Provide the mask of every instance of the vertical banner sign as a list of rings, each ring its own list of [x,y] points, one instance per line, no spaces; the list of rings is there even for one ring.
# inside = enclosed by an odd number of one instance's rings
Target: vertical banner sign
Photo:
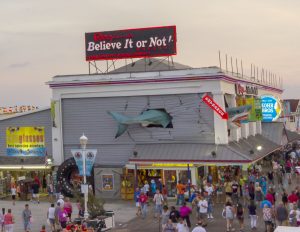
[[[150,57],[169,56],[176,54],[176,26],[165,26],[161,27],[141,28],[122,30],[86,33],[85,36],[86,61],[99,60],[104,60],[128,58]]]
[[[211,97],[206,94],[202,97],[203,102],[205,103],[212,109],[223,119],[228,120],[228,113],[219,106]]]
[[[86,176],[91,176],[92,168],[94,164],[95,159],[97,152],[97,150],[95,149],[87,149],[84,151],[82,150],[84,149],[72,149],[71,152],[74,158],[79,171],[79,175],[82,176],[83,176],[83,151],[84,153],[85,151],[86,172]]]
[[[45,144],[45,138],[44,127],[8,127],[6,130],[6,147],[7,155],[10,156],[45,156],[46,151]]]
[[[246,105],[251,105],[252,107],[249,115],[248,120],[253,122],[257,121],[261,121],[262,119],[262,114],[261,101],[260,99],[250,98],[246,98]]]

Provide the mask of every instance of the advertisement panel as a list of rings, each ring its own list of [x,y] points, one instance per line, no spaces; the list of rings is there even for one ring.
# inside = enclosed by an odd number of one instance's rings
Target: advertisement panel
[[[45,140],[44,127],[8,127],[6,130],[6,142],[7,148],[6,146],[7,155],[10,156],[45,156],[46,151],[45,144]]]
[[[162,27],[140,28],[133,29],[110,31],[86,33],[85,36],[86,61],[97,60],[104,60],[128,58],[151,57],[168,56],[176,54],[176,26],[166,26]]]
[[[262,119],[262,112],[261,101],[260,99],[250,98],[246,98],[246,105],[250,105],[252,106],[251,110],[249,114],[248,120],[253,122],[257,121],[261,121]]]
[[[276,121],[279,117],[281,113],[282,108],[281,105],[280,100],[275,97],[270,95],[266,95],[261,97],[262,110],[263,122],[271,122]]]
[[[114,178],[113,174],[103,174],[102,177],[102,190],[105,191],[112,191],[114,188]]]

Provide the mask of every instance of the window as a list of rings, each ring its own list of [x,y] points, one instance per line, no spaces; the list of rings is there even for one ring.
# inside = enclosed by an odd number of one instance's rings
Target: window
[[[295,122],[295,116],[290,116],[290,122]]]

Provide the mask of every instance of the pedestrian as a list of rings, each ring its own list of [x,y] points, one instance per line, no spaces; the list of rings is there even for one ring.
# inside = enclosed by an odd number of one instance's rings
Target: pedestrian
[[[84,208],[83,208],[81,203],[79,199],[78,201],[77,199],[76,206],[78,210],[78,215],[79,219],[80,217],[84,217]]]
[[[196,227],[191,231],[194,232],[206,232],[206,230],[202,225],[203,223],[200,219],[196,225]]]
[[[184,220],[185,220],[188,227],[189,228],[191,228],[191,224],[189,215],[191,214],[192,210],[191,208],[186,205],[186,202],[184,202],[182,206],[181,206],[179,211],[180,213],[180,217]]]
[[[226,224],[227,232],[231,231],[233,228],[234,211],[234,209],[231,202],[229,200],[228,203],[227,201],[223,210],[222,214],[226,220]]]
[[[265,204],[263,210],[263,218],[265,225],[265,231],[267,231],[267,232],[271,230],[273,217],[274,217],[272,210],[267,204]]]
[[[169,218],[168,222],[163,229],[163,232],[175,232],[176,230],[176,228],[172,222],[171,218],[170,220]]]
[[[58,231],[60,230],[59,213],[61,210],[60,202],[57,202],[57,204],[55,208],[54,214],[55,218],[55,230]]]
[[[171,221],[175,224],[177,223],[180,216],[180,214],[178,210],[176,210],[175,206],[172,206],[171,209],[169,219],[171,219]]]
[[[151,189],[151,196],[154,196],[156,192],[157,187],[156,184],[155,180],[153,179],[152,178],[150,187]]]
[[[235,205],[239,202],[239,198],[238,193],[239,185],[236,180],[234,180],[231,187],[232,189],[232,201],[234,205],[235,203]]]
[[[160,217],[161,213],[162,213],[163,197],[159,190],[160,189],[156,189],[156,192],[154,196],[153,201],[155,204],[155,212],[154,216],[155,218]]]
[[[147,204],[148,198],[146,194],[142,191],[140,197],[139,196],[139,201],[141,206],[142,216],[143,219],[146,218],[147,214]]]
[[[64,205],[64,209],[67,213],[69,220],[71,221],[72,214],[73,208],[72,209],[72,204],[69,198],[67,197],[65,200]]]
[[[170,219],[170,211],[168,210],[168,206],[164,205],[166,206],[163,206],[163,210],[161,216],[161,220],[162,228],[164,228],[166,224],[167,224],[169,219]]]
[[[162,188],[162,193],[164,201],[164,204],[167,205],[168,205],[168,191],[166,186],[164,184]]]
[[[46,232],[46,226],[44,225],[43,224],[40,232]]]
[[[67,225],[68,218],[68,214],[67,213],[61,205],[61,209],[58,214],[59,222],[62,229],[65,229]]]
[[[274,184],[274,174],[272,170],[270,170],[267,175],[268,175],[269,185],[273,186]]]
[[[137,209],[136,216],[140,216],[141,214],[141,209],[139,199],[141,192],[139,188],[137,187],[134,193],[134,197],[135,203]]]
[[[15,205],[16,195],[16,188],[14,184],[11,189],[11,193],[13,205]]]
[[[250,225],[251,229],[252,229],[256,230],[257,226],[257,221],[256,206],[254,200],[250,200],[250,203],[248,207],[250,219]]]
[[[259,206],[260,202],[264,199],[263,193],[261,187],[260,187],[258,182],[256,182],[255,185],[255,199],[257,202]]]
[[[240,228],[240,231],[242,232],[244,229],[244,209],[241,203],[238,203],[236,211],[236,216],[238,220]]]
[[[292,191],[290,195],[288,197],[289,209],[292,210],[294,206],[294,204],[297,204],[298,198],[295,192],[296,191]]]
[[[149,195],[149,191],[150,187],[147,181],[145,181],[145,183],[143,187],[143,191],[148,197]]]
[[[38,203],[39,205],[39,185],[37,181],[34,181],[33,185],[32,183],[32,199],[33,203]]]
[[[64,196],[62,195],[60,195],[58,201],[57,199],[57,203],[60,203],[60,207],[64,208],[62,207],[64,207],[64,203],[65,203],[63,199],[64,199]]]
[[[16,190],[19,200],[21,197],[21,193],[20,184],[18,184],[16,188]]]
[[[288,195],[285,189],[283,189],[282,197],[282,201],[285,207],[287,206],[288,200]]]
[[[184,219],[180,217],[179,220],[179,221],[176,226],[176,232],[187,232],[189,231],[189,227],[188,227],[186,222],[184,222]]]
[[[227,179],[225,183],[224,184],[225,191],[226,197],[225,201],[227,202],[233,200],[231,199],[232,195],[232,183]]]
[[[199,196],[199,200],[198,204],[199,210],[199,219],[203,222],[203,226],[204,225],[208,224],[206,223],[207,217],[208,207],[208,203],[206,199],[201,196]]]
[[[4,226],[5,232],[13,232],[14,218],[13,214],[12,213],[11,209],[8,209],[7,213],[4,216]]]
[[[288,215],[289,219],[289,226],[291,226],[296,227],[297,225],[297,207],[295,204],[293,211],[292,209],[289,213],[289,217]]]
[[[183,185],[181,181],[178,181],[178,184],[176,185],[177,191],[177,200],[176,205],[182,205],[184,201],[184,195],[186,186],[184,184]]]
[[[262,191],[264,196],[266,196],[267,192],[267,182],[265,177],[263,175],[260,180],[260,184],[261,188]]]
[[[4,215],[2,211],[0,211],[0,226],[1,232],[3,232],[4,222]]]
[[[159,177],[157,184],[156,183],[156,187],[162,194],[163,186],[162,181]]]
[[[25,204],[25,208],[22,213],[22,217],[24,225],[24,231],[26,232],[31,230],[31,224],[32,214],[28,204]]]
[[[274,196],[269,188],[267,195],[266,193],[265,198],[265,200],[268,200],[274,207],[275,201]]]
[[[250,199],[250,200],[254,200],[255,198],[255,189],[254,182],[250,182],[249,186],[248,187],[248,191]]]
[[[47,214],[47,218],[51,228],[51,231],[55,231],[55,208],[53,203],[52,203],[48,210]]]
[[[207,196],[209,197],[205,198],[207,199],[207,204],[208,202],[207,207],[207,217],[208,219],[212,219],[214,218],[212,214],[213,212],[213,202],[212,197]]]

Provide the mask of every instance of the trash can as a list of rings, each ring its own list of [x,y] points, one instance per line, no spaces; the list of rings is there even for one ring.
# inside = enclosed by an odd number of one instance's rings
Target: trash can
[[[115,227],[114,212],[112,211],[105,211],[105,214],[103,214],[109,218],[107,218],[105,219],[107,228],[113,228]]]

